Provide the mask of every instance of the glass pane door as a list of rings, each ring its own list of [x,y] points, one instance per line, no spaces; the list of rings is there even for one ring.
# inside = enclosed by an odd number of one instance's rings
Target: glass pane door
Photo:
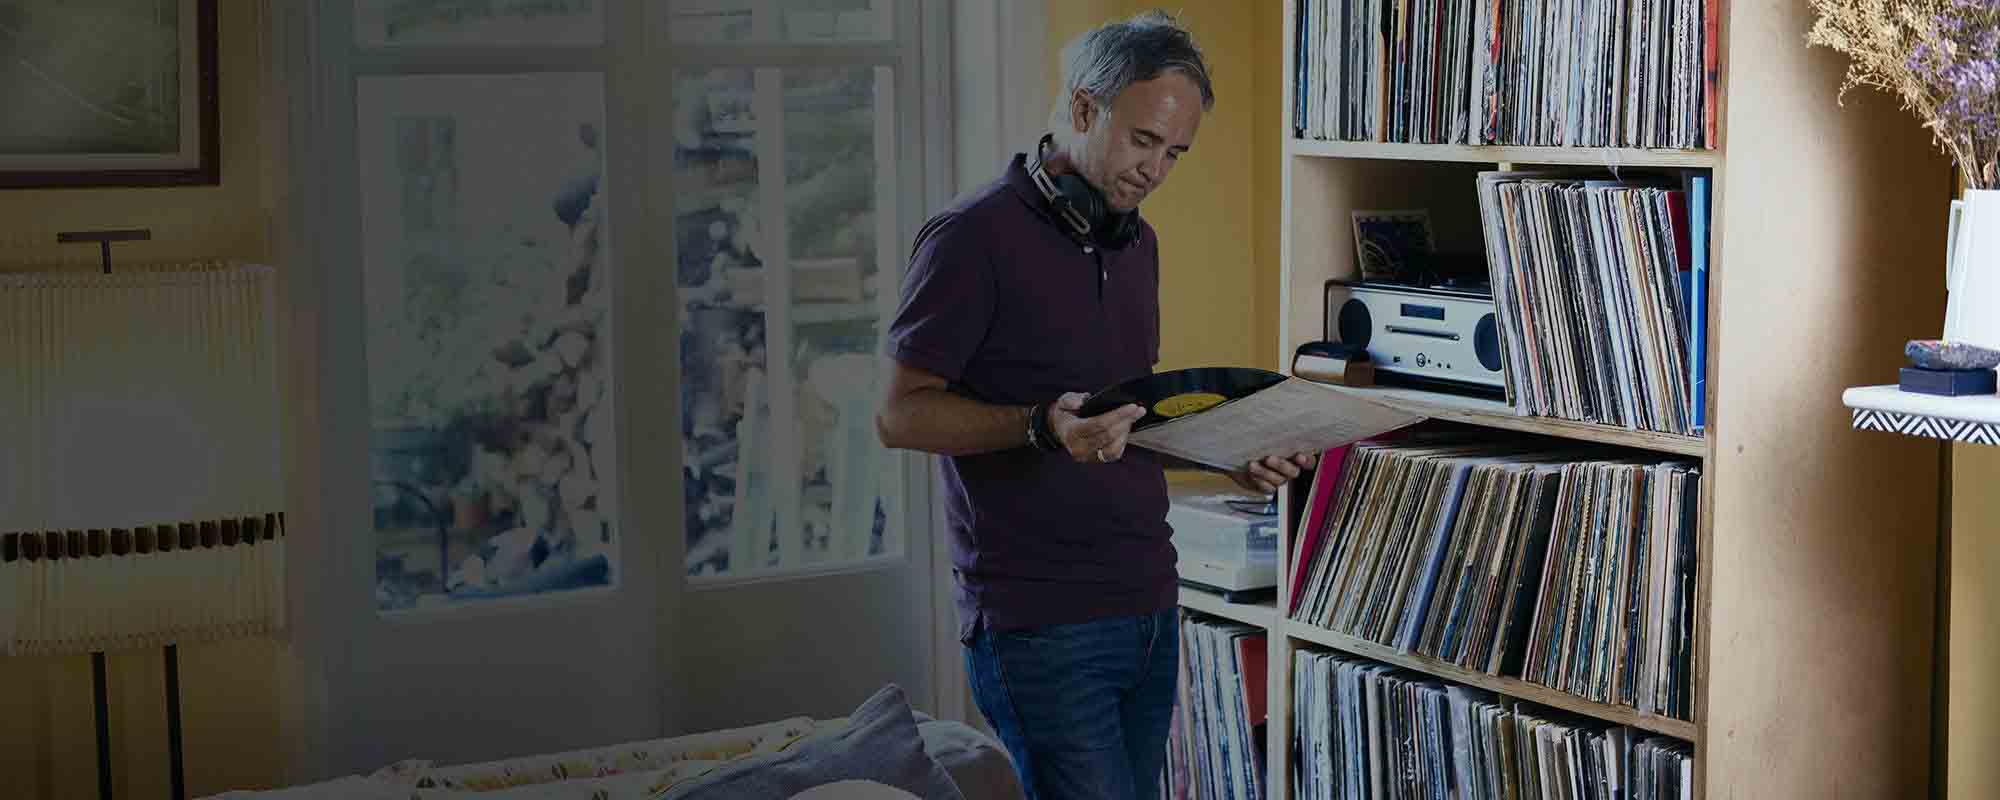
[[[698,581],[744,579],[902,560],[901,458],[878,445],[872,423],[881,370],[876,354],[897,291],[893,71],[885,66],[782,68],[723,67],[681,70],[675,81],[676,223],[682,331],[682,385],[689,575]]]
[[[885,43],[893,37],[892,0],[670,0],[670,14],[674,43],[711,45],[753,43]]]

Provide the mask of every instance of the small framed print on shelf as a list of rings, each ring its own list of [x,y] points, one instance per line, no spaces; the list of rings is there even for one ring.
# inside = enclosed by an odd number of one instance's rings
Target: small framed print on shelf
[[[0,188],[49,188],[208,185],[219,184],[216,0],[107,0],[89,3],[0,3],[0,29],[9,55],[0,61],[0,97],[6,97],[6,114],[0,114]]]
[[[1353,233],[1356,249],[1356,267],[1362,281],[1396,282],[1427,266],[1436,248],[1428,211],[1423,209],[1407,210],[1356,210],[1352,212]]]

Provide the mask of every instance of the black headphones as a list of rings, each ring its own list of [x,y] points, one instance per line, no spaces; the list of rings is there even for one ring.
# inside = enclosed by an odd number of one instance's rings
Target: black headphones
[[[1030,175],[1045,197],[1069,225],[1073,234],[1079,241],[1108,249],[1121,249],[1137,239],[1140,231],[1138,214],[1134,212],[1118,214],[1111,213],[1102,195],[1081,176],[1073,173],[1051,176],[1042,165],[1042,158],[1053,139],[1053,134],[1044,134],[1037,146],[1036,156],[1030,167]]]

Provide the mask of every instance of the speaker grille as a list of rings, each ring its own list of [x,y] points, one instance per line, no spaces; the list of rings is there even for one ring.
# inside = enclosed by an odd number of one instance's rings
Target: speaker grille
[[[1495,317],[1494,313],[1487,313],[1480,319],[1475,328],[1474,341],[1475,352],[1481,365],[1489,371],[1498,372],[1502,367]]]
[[[1338,318],[1338,326],[1339,342],[1364,348],[1368,345],[1373,330],[1372,319],[1367,306],[1363,301],[1352,297],[1342,305]]]

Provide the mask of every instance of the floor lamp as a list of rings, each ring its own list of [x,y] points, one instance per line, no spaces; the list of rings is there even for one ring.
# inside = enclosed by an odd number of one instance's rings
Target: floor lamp
[[[177,644],[276,633],[283,627],[284,544],[274,337],[277,310],[273,271],[265,266],[209,263],[110,270],[109,242],[145,236],[124,231],[65,236],[64,241],[98,241],[105,251],[104,273],[0,273],[0,443],[0,553],[0,653],[11,655],[92,654],[100,795],[109,798],[112,784],[103,653],[114,650],[163,647],[172,791],[177,800],[186,796],[181,754]]]

